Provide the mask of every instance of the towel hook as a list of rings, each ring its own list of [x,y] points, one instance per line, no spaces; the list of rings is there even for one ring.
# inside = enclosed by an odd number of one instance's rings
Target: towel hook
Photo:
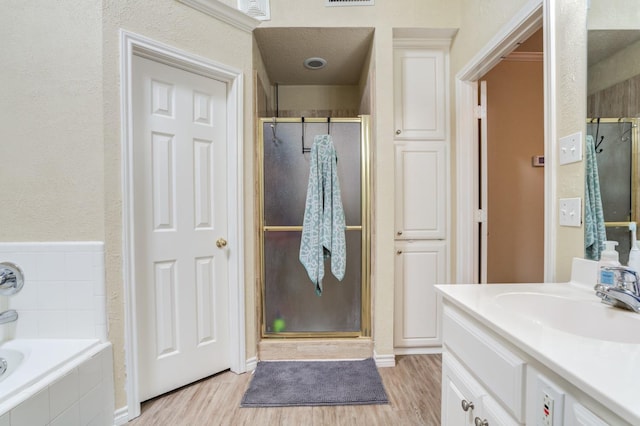
[[[273,117],[273,120],[271,125],[270,125],[272,132],[272,143],[277,143],[276,128],[276,117]]]
[[[309,148],[305,147],[304,141],[305,133],[305,118],[303,117],[301,117],[302,135],[301,142],[302,150],[302,154],[311,152],[311,148]]]
[[[600,140],[598,140],[600,127],[600,117],[597,118],[596,133],[594,150],[597,154],[603,152],[603,148],[600,148],[600,146],[604,140],[604,135],[600,136]]]

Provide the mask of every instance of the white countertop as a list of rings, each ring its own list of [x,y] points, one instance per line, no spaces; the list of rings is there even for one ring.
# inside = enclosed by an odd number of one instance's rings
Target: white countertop
[[[602,303],[593,290],[580,284],[566,283],[562,284],[543,284],[437,285],[436,288],[446,302],[456,306],[503,337],[512,344],[602,404],[616,414],[632,424],[640,424],[640,314],[611,307]],[[505,300],[497,296],[508,293],[527,293],[551,295],[560,300],[572,299],[562,316],[567,320],[558,327],[546,325],[545,315],[550,315],[540,308],[539,320],[504,305]],[[601,308],[606,318],[602,321],[603,327],[624,325],[625,330],[628,324],[629,341],[634,343],[626,343],[589,337],[589,330],[579,330],[581,322],[572,321],[581,317],[580,307],[588,307],[587,311]],[[577,332],[562,331],[572,328],[578,328]]]

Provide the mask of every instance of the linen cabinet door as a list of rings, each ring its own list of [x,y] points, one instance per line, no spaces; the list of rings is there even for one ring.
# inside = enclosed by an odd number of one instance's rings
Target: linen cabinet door
[[[395,183],[395,215],[396,239],[446,239],[447,187],[447,163],[446,146],[444,142],[404,142],[396,144],[395,149],[396,170]]]
[[[433,285],[446,282],[447,247],[445,242],[439,241],[397,241],[396,246],[395,279],[394,338],[396,353],[430,353],[441,346],[441,326],[440,321],[441,301]]]
[[[395,139],[441,140],[446,138],[446,63],[447,49],[394,48],[394,95]]]

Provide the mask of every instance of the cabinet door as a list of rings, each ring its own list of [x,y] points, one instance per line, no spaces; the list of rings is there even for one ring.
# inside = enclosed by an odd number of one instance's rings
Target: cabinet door
[[[466,412],[462,410],[461,403],[466,400],[468,404],[470,398],[464,395],[456,386],[449,376],[443,376],[442,385],[442,398],[441,425],[454,425],[458,426],[465,425],[473,425],[474,423],[471,409]]]
[[[463,368],[450,354],[445,352],[443,355],[442,371],[441,416],[441,425],[446,426],[453,426],[474,425],[475,417],[479,417],[482,411],[482,402],[481,398],[482,390]]]
[[[405,351],[404,353],[427,353],[429,347],[441,345],[441,329],[440,320],[441,300],[435,291],[434,284],[446,283],[446,243],[438,241],[404,241],[396,243],[394,327],[394,341],[397,353],[403,353],[402,348],[421,348],[426,350]]]
[[[443,142],[406,142],[396,144],[395,155],[396,159],[395,194],[395,222],[397,239],[444,239],[446,234],[447,178],[447,164],[446,147]]]
[[[500,425],[505,426],[518,426],[522,425],[519,423],[501,407],[495,399],[488,395],[485,395],[482,399],[482,405],[483,409],[481,415],[477,416],[478,420],[476,424]]]
[[[395,48],[394,53],[394,102],[396,139],[446,139],[446,92],[445,55],[446,49],[423,49]]]

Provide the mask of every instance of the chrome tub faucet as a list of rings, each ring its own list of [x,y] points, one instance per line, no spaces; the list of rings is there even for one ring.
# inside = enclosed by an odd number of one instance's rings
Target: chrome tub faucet
[[[0,324],[4,324],[17,321],[18,317],[18,313],[15,310],[11,309],[0,313]]]
[[[24,284],[24,274],[19,266],[10,262],[0,262],[0,295],[4,295],[7,296],[12,295],[20,291]]]

